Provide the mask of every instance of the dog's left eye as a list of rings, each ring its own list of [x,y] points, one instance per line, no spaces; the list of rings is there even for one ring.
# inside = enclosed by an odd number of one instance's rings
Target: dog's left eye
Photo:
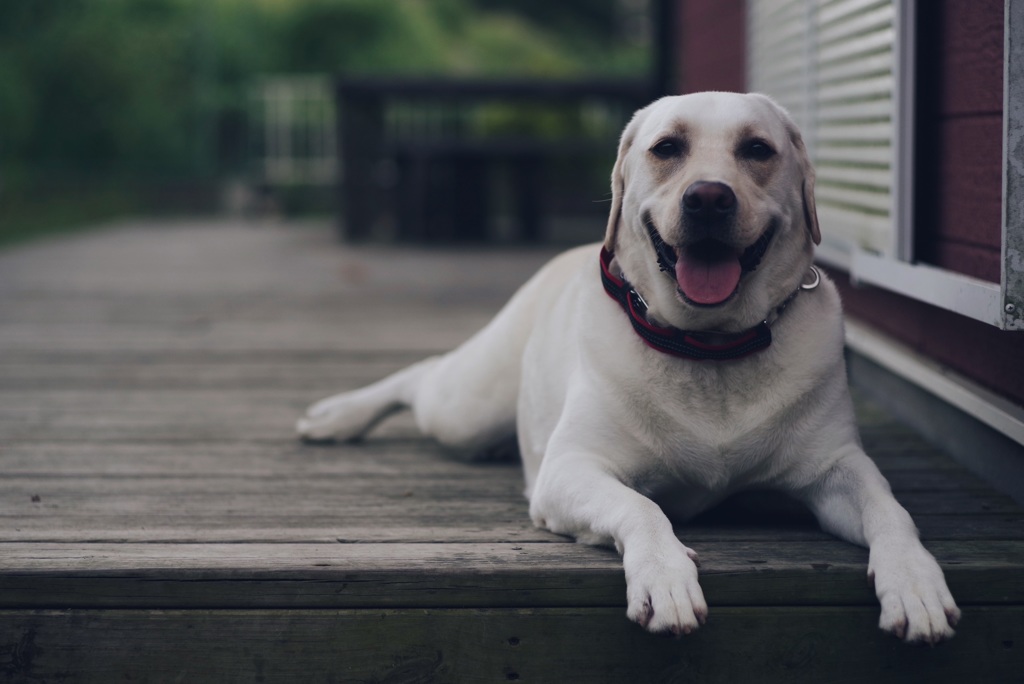
[[[741,155],[751,160],[763,161],[768,159],[776,154],[774,149],[766,142],[762,140],[756,139],[744,144],[741,150]]]

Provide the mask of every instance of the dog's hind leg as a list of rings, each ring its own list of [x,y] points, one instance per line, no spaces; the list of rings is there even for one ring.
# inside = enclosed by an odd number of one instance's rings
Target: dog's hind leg
[[[524,285],[488,325],[452,352],[420,362],[365,388],[327,398],[313,405],[298,423],[299,436],[307,440],[355,439],[364,435],[383,418],[400,409],[412,408],[416,423],[424,435],[432,437],[447,447],[470,452],[477,452],[515,434],[516,414],[523,352],[534,325],[537,311],[549,293],[559,291],[576,270],[574,263],[593,256],[592,250],[577,249],[556,258]]]
[[[522,350],[530,326],[523,307],[512,305],[506,307],[487,327],[454,351],[419,362],[367,387],[329,397],[311,406],[297,424],[299,436],[310,441],[359,439],[390,414],[406,408],[412,408],[416,423],[422,433],[450,448],[474,452],[490,446],[515,432],[515,414]]]
[[[386,417],[411,405],[424,375],[440,360],[438,356],[417,363],[366,387],[328,397],[310,406],[305,415],[299,419],[296,428],[301,438],[311,441],[342,440],[353,440],[361,438]]]
[[[516,400],[518,391],[521,348],[528,324],[513,333],[503,324],[516,315],[507,308],[486,328],[453,352],[424,360],[366,387],[332,396],[313,404],[297,424],[298,435],[307,441],[352,440],[361,438],[386,417],[403,409],[412,408],[416,423],[422,433],[453,449],[475,453],[514,434]]]

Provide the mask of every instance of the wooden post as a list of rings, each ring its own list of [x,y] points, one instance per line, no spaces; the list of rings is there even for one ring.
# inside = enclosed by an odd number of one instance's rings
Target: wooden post
[[[372,236],[380,205],[380,190],[375,178],[374,167],[382,157],[383,137],[383,108],[381,100],[376,93],[348,87],[343,83],[337,87],[340,157],[343,169],[339,191],[341,202],[339,236],[343,241],[355,242],[365,240]]]

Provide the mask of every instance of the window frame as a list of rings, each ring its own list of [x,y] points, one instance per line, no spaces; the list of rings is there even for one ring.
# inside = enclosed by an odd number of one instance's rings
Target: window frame
[[[1024,63],[1021,52],[1024,39],[1024,4],[1005,0],[1004,29],[1004,83],[1001,272],[1001,283],[994,283],[933,266],[914,262],[914,121],[915,35],[917,0],[896,0],[896,28],[894,114],[894,164],[892,256],[880,255],[855,247],[850,254],[846,269],[854,283],[872,285],[1008,330],[1024,330],[1024,206],[1024,164],[1010,164],[1009,151],[1015,145],[1024,149]],[[827,256],[825,261],[835,266],[843,266]]]

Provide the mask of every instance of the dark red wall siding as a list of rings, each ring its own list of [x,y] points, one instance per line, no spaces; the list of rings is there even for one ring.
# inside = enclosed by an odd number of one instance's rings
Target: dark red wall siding
[[[920,22],[918,29],[918,181],[915,255],[918,260],[993,282],[1000,280],[1003,70],[1003,0],[933,0],[919,4]]]
[[[743,92],[745,88],[745,4],[743,0],[684,0],[677,14],[679,25],[679,92],[684,93],[711,90]]]
[[[928,170],[918,176],[918,212],[915,247],[917,260],[992,282],[999,282],[1001,270],[1000,242],[1001,238],[1002,114],[985,114],[948,117],[920,127],[922,144],[928,145],[919,168]]]
[[[1019,404],[1024,404],[1024,333],[1001,331],[987,324],[876,288],[853,288],[846,273],[831,272],[831,276],[839,287],[847,315],[866,322],[922,354]]]
[[[1003,105],[1003,24],[1004,0],[929,0],[917,3],[924,23],[919,32],[919,42],[938,37],[940,48],[935,65],[919,64],[921,74],[933,68],[944,76],[941,92],[941,110],[946,116],[1001,113]],[[933,25],[936,20],[940,22],[938,26]]]

